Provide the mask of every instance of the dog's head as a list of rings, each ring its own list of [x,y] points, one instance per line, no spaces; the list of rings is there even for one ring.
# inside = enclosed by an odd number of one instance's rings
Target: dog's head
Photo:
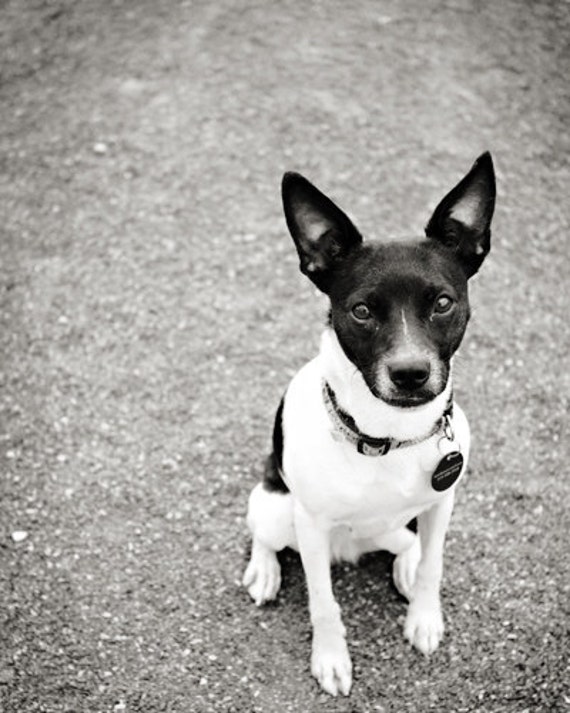
[[[444,390],[448,379],[451,358],[461,342],[469,319],[468,280],[479,268],[490,249],[490,227],[495,201],[495,179],[491,155],[485,152],[475,163],[469,172],[438,205],[426,227],[426,238],[407,242],[366,242],[346,214],[299,173],[286,173],[283,179],[282,191],[285,216],[299,255],[301,271],[331,299],[330,322],[346,355],[361,373],[372,393],[387,403],[402,407],[414,407],[428,402]]]

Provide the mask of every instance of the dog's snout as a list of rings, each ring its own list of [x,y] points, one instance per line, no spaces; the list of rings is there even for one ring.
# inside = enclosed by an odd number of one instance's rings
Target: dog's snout
[[[388,364],[388,372],[391,380],[399,389],[409,391],[415,391],[424,385],[427,381],[430,375],[430,364],[428,360],[412,359],[407,360],[402,360]]]

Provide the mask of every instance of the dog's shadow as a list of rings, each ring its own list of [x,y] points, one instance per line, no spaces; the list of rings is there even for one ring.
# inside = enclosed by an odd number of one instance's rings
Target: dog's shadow
[[[370,624],[368,617],[372,616],[376,622],[379,614],[383,611],[382,617],[391,616],[390,611],[397,616],[403,614],[402,605],[407,600],[397,591],[392,578],[392,567],[395,556],[383,550],[361,556],[357,564],[343,563],[334,563],[331,568],[334,594],[343,610],[343,616],[360,622],[365,626]],[[288,548],[278,554],[282,575],[281,590],[274,606],[294,609],[296,616],[307,616],[307,592],[304,572],[299,554]]]

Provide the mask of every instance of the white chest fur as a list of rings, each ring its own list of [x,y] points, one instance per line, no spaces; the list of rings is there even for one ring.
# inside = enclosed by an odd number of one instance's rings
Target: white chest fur
[[[283,417],[285,444],[283,465],[288,485],[295,498],[327,529],[346,524],[358,537],[368,537],[389,532],[403,525],[446,495],[448,491],[436,492],[431,485],[431,477],[441,457],[437,435],[417,444],[392,451],[384,456],[368,456],[359,454],[354,446],[336,433],[323,402],[321,389],[322,379],[326,378],[341,399],[350,393],[350,404],[342,403],[368,435],[409,439],[419,437],[428,432],[442,412],[449,394],[448,389],[430,404],[416,409],[397,409],[381,402],[370,394],[360,375],[334,344],[334,336],[327,332],[324,336],[320,355],[301,369],[294,378],[287,392]],[[466,463],[469,449],[469,428],[463,412],[455,405],[452,425]]]

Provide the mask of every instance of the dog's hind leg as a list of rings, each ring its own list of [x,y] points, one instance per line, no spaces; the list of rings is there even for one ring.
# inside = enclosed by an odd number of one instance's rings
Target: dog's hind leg
[[[247,522],[253,538],[251,556],[243,578],[243,584],[256,604],[260,606],[266,602],[275,599],[280,587],[281,581],[280,565],[275,554],[286,547],[297,548],[293,517],[293,497],[285,487],[276,487],[276,482],[271,480],[272,462],[268,462],[264,480],[253,489],[249,499]]]
[[[402,541],[403,548],[398,551],[388,549],[396,555],[393,565],[392,572],[394,584],[402,596],[404,596],[408,601],[412,600],[417,570],[421,557],[421,546],[419,536],[407,528],[402,528]]]
[[[404,597],[411,601],[417,568],[421,557],[421,548],[419,536],[405,526],[394,531],[375,537],[354,540],[359,555],[375,551],[382,550],[390,552],[396,556],[393,566],[393,578],[395,586]]]

